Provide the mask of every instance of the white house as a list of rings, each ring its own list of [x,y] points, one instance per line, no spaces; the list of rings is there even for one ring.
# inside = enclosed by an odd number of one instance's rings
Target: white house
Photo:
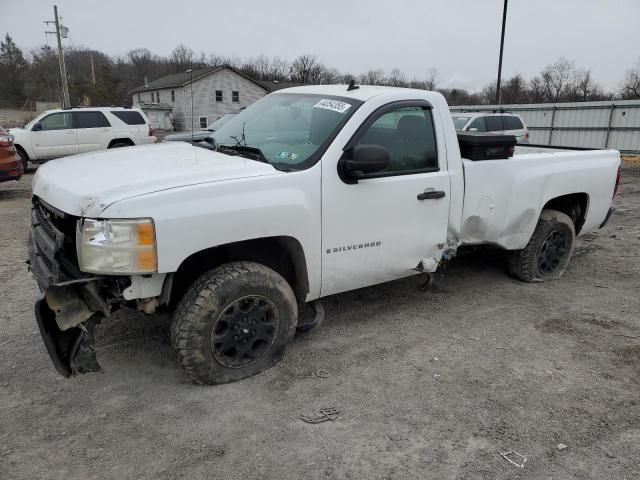
[[[169,75],[150,82],[131,91],[133,106],[141,108],[145,112],[153,128],[162,129],[190,130],[192,126],[196,129],[206,127],[224,115],[230,113],[237,113],[268,93],[294,84],[274,82],[259,82],[229,66],[219,66],[194,71]]]

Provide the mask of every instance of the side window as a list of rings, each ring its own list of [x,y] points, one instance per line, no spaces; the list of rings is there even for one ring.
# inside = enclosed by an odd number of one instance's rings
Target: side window
[[[519,130],[524,128],[524,127],[520,119],[516,116],[504,116],[503,119],[505,130]]]
[[[385,147],[390,155],[390,166],[381,174],[400,174],[417,173],[427,171],[434,171],[438,169],[438,161],[434,127],[430,109],[423,107],[401,107],[383,114],[374,121],[360,138],[356,146],[366,144],[375,144]]]
[[[118,118],[128,125],[145,125],[146,121],[139,112],[134,111],[130,110],[118,110],[109,112]]]
[[[75,118],[75,128],[81,129],[84,128],[96,128],[109,127],[111,126],[106,118],[102,112],[95,111],[97,112],[74,112]]]
[[[487,132],[500,131],[504,130],[502,119],[502,116],[496,115],[492,115],[494,116],[489,116],[485,117],[486,129]]]
[[[485,117],[478,117],[472,121],[469,126],[466,130],[468,131],[472,131],[472,129],[476,129],[474,131],[482,132],[486,132],[487,130],[485,122]]]
[[[51,130],[72,129],[72,116],[71,112],[62,112],[60,113],[55,113],[48,115],[39,121],[42,127],[42,130]]]

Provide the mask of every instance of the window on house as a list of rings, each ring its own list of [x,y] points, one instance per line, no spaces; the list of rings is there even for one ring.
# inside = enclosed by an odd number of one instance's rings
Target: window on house
[[[160,96],[159,92],[156,92],[156,99],[157,103],[160,103]]]
[[[174,102],[175,102],[175,92],[173,89],[171,92],[171,101]]]
[[[142,102],[141,95],[139,94],[137,95],[138,101],[138,103],[141,103]]]
[[[208,120],[206,116],[200,116],[199,119],[199,124],[201,129],[206,129],[208,125]]]
[[[215,92],[216,98],[216,102],[222,102],[223,100],[223,94],[222,90],[216,90]]]
[[[239,92],[237,91],[232,91],[232,102],[235,103],[239,103]]]

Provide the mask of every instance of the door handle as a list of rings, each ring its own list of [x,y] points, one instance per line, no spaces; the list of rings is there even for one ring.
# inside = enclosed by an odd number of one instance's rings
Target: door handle
[[[420,200],[433,199],[437,199],[444,198],[446,195],[445,191],[432,190],[428,190],[426,191],[421,193],[417,195],[417,199]]]

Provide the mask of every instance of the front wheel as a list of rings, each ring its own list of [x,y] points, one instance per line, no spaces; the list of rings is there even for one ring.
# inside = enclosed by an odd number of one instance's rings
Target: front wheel
[[[575,227],[571,218],[562,212],[548,209],[542,211],[539,221],[529,242],[524,249],[511,252],[509,260],[509,270],[512,276],[526,282],[540,282],[558,279],[564,273],[573,253],[575,241]]]
[[[232,262],[218,267],[202,275],[189,289],[177,306],[171,327],[171,343],[177,354],[179,362],[192,380],[203,385],[221,384],[236,381],[259,373],[269,368],[282,359],[287,345],[293,336],[297,322],[297,304],[293,291],[284,278],[274,271],[260,264],[249,262]]]

